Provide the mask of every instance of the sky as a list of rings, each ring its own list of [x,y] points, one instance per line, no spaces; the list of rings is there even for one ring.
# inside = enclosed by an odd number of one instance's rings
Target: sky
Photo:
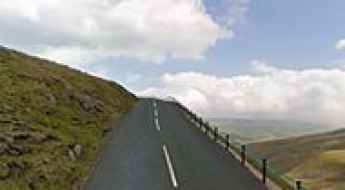
[[[69,0],[66,7],[66,1],[58,0],[0,0],[0,44],[35,55],[53,60],[107,79],[117,81],[138,95],[163,97],[173,96],[205,117],[237,117],[306,120],[325,123],[331,125],[343,125],[345,108],[345,1],[341,0],[320,1],[310,0],[293,0],[287,1],[265,0],[104,0]]]

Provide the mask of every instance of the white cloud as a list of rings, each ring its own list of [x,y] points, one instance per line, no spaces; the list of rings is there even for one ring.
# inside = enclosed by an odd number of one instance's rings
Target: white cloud
[[[98,50],[85,49],[81,47],[61,47],[57,48],[51,47],[47,47],[43,49],[41,49],[37,52],[35,53],[37,54],[41,57],[45,57],[56,61],[60,63],[67,63],[71,66],[78,69],[83,70],[88,67],[88,64],[93,62],[97,60],[108,53],[107,51],[102,52],[96,51]]]
[[[62,0],[0,0],[0,41],[6,45],[14,46],[31,51],[33,50],[40,55],[71,64],[81,64],[81,57],[88,61],[102,57],[130,57],[149,62],[161,62],[168,58],[198,59],[203,57],[205,51],[216,44],[217,40],[232,38],[232,29],[219,25],[206,11],[202,0],[71,0],[67,2]]]
[[[342,39],[338,41],[336,45],[336,49],[339,50],[345,50],[345,39]]]
[[[238,22],[243,20],[245,18],[245,14],[247,13],[250,1],[251,0],[216,0],[218,1],[210,0],[204,0],[205,3],[208,7],[208,12],[210,12],[213,17],[218,23],[222,23],[224,25],[228,27],[231,27]]]
[[[251,64],[253,67],[253,71],[257,73],[273,73],[277,71],[277,69],[276,68],[271,66],[266,63],[266,61],[260,60],[253,60],[252,59]]]
[[[344,115],[345,111],[345,69],[322,69],[292,70],[280,69],[265,65],[253,65],[256,71],[252,74],[235,76],[227,78],[218,77],[201,73],[191,72],[185,72],[173,74],[166,74],[162,76],[160,86],[152,87],[147,90],[139,93],[146,95],[155,95],[164,96],[171,95],[200,113],[208,116],[225,117],[237,116],[242,117],[265,118],[288,119],[305,120],[319,122],[324,122],[328,124],[338,124],[345,121]]]

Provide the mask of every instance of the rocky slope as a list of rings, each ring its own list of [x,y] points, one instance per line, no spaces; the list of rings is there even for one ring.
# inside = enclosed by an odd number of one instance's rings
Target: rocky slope
[[[29,56],[15,51],[0,47],[0,190],[33,190],[78,189],[89,172],[104,141],[105,133],[126,113],[133,107],[136,101],[136,97],[116,83],[100,79],[55,63]],[[113,121],[111,126],[105,125],[109,119]]]

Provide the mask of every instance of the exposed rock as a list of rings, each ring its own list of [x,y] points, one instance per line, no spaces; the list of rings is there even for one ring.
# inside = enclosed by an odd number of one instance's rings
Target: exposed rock
[[[22,151],[21,153],[18,149],[13,149],[11,148],[7,150],[8,155],[13,156],[18,156],[22,155]]]
[[[57,103],[57,101],[54,95],[50,93],[48,93],[47,92],[46,97],[49,103],[49,106],[55,106]]]
[[[104,104],[103,102],[99,100],[94,97],[88,95],[82,94],[72,94],[70,98],[78,101],[82,109],[87,112],[103,112]]]
[[[107,127],[103,129],[103,137],[108,136],[106,135],[110,133],[111,131],[112,133],[112,128],[111,127]]]
[[[68,154],[69,158],[73,161],[77,160],[76,156],[73,150],[68,150]]]
[[[77,158],[80,158],[81,157],[83,148],[82,145],[78,144],[74,146],[74,152]]]
[[[36,131],[32,129],[27,129],[22,127],[10,126],[10,132],[5,134],[0,134],[0,143],[2,142],[7,144],[11,144],[23,142],[28,142],[37,144],[44,143],[49,141],[58,140],[58,138],[52,135],[45,134],[44,132],[40,131]]]
[[[24,109],[25,111],[29,113],[30,112],[32,112],[31,108],[28,107]]]
[[[57,137],[51,135],[47,135],[41,132],[37,133],[33,133],[31,137],[32,142],[35,143],[39,144],[44,143],[49,141],[53,141],[58,140]]]
[[[0,144],[0,156],[5,154],[7,152],[8,148],[9,148],[7,144],[1,143]]]
[[[0,164],[0,180],[4,180],[10,177],[10,168],[7,164],[3,163],[4,164]]]
[[[56,136],[50,135],[46,135],[46,136],[45,140],[48,141],[57,141],[60,139]]]
[[[43,183],[47,180],[47,177],[45,175],[41,175],[39,174],[37,175],[36,175],[32,177],[29,179],[28,180],[29,188],[32,190],[41,189],[44,188],[40,185]]]
[[[0,114],[3,113],[7,113],[15,111],[14,110],[14,108],[6,104],[2,104],[0,108]]]
[[[24,154],[30,153],[31,151],[31,149],[30,148],[23,145],[9,145],[9,150],[8,148],[7,153],[11,156],[20,156]]]
[[[39,81],[39,78],[30,74],[22,72],[23,73],[17,73],[17,77],[22,79],[25,80],[30,80]]]
[[[20,126],[21,127],[25,126],[25,122],[21,121],[16,118],[13,118],[12,124],[16,126]]]
[[[12,123],[13,120],[12,117],[6,114],[1,114],[0,117],[0,123],[6,124],[11,123]]]
[[[43,161],[44,164],[48,164],[51,160],[50,158],[44,158]]]
[[[73,90],[73,86],[67,81],[60,77],[56,76],[51,76],[47,81],[46,79],[47,86],[50,86],[51,84],[58,85],[56,84],[63,86],[66,90],[67,91],[71,91]]]
[[[31,131],[32,129],[22,122],[18,121],[15,121],[13,122],[9,125],[7,125],[8,129],[6,131],[8,132],[4,135],[11,136],[12,138],[12,134],[21,133],[27,131]]]
[[[15,141],[18,140],[26,140],[31,137],[30,133],[28,132],[18,132],[13,134],[12,135],[12,136]]]
[[[82,95],[78,97],[79,99],[80,106],[86,111],[88,112],[92,111],[92,110],[94,106],[94,102],[90,96],[84,95]]]
[[[13,176],[19,176],[23,174],[23,173],[28,167],[27,163],[19,161],[13,161],[7,164],[7,165],[10,169],[10,175]]]
[[[9,144],[13,144],[14,142],[14,138],[8,135],[4,134],[2,135],[0,135],[0,142],[6,143]]]
[[[70,145],[68,151],[68,155],[71,160],[74,161],[78,159],[82,156],[83,149],[82,145],[78,144],[74,145]]]

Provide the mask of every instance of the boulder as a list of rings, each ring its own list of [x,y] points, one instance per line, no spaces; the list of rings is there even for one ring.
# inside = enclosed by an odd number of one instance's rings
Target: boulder
[[[78,144],[74,145],[71,145],[69,146],[68,155],[71,160],[74,161],[80,158],[81,158],[83,150],[83,149],[82,145]]]
[[[77,158],[80,158],[82,154],[83,149],[82,145],[78,144],[74,146],[74,152]]]
[[[73,161],[77,160],[76,156],[73,150],[68,150],[68,157],[71,158],[69,159]]]

